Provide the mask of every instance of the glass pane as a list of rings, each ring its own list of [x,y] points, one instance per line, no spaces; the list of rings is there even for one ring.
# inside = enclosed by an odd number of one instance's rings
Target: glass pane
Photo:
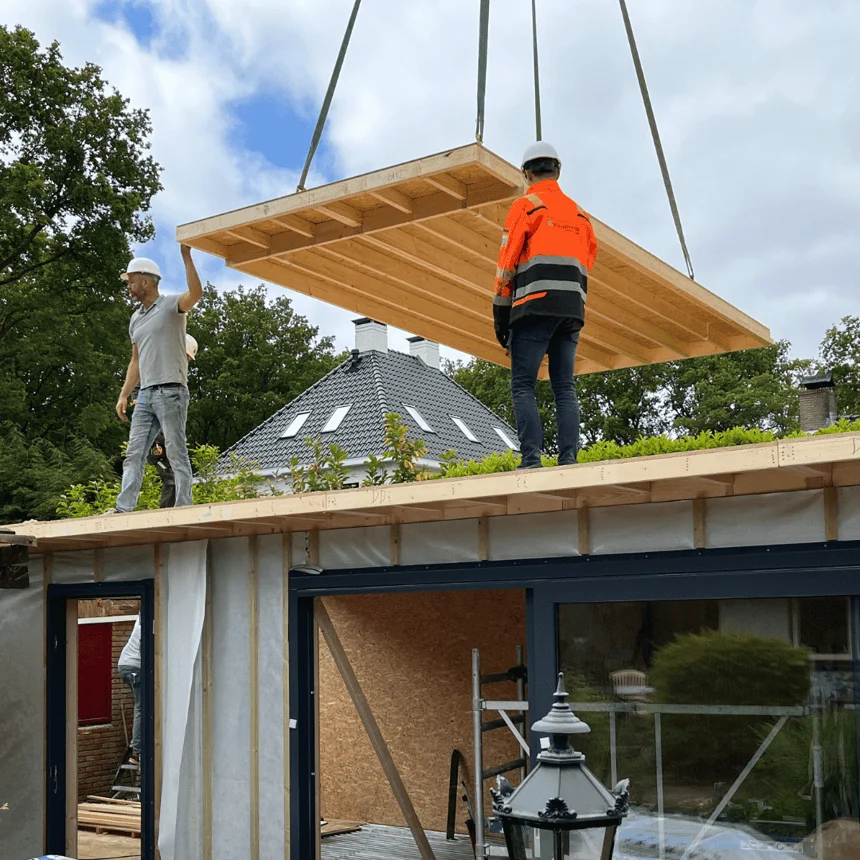
[[[615,857],[655,858],[687,856],[687,860],[787,860],[800,856],[818,858],[860,857],[860,825],[858,821],[858,727],[853,663],[849,655],[849,598],[779,599],[559,605],[559,651],[573,710],[591,726],[591,733],[574,738],[597,778],[610,788],[621,778],[630,777],[631,814],[619,830]]]

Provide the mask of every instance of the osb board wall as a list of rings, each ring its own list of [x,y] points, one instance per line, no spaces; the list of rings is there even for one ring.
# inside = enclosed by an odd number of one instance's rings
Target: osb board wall
[[[445,831],[451,751],[458,748],[467,760],[470,795],[472,778],[471,650],[480,648],[483,673],[505,671],[514,665],[516,644],[525,644],[525,594],[522,590],[347,596],[325,599],[325,605],[350,660],[424,828]],[[320,646],[320,729],[321,811],[325,818],[404,826],[404,820],[342,680],[321,637]],[[485,733],[485,767],[517,758],[519,749],[507,729]],[[484,687],[485,697],[514,699],[517,691],[512,683]],[[465,832],[465,806],[458,801],[457,830]]]

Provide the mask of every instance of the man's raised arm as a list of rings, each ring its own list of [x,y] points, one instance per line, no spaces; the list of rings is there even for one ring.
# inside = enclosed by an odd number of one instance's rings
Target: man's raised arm
[[[203,287],[191,256],[191,248],[186,245],[181,245],[181,252],[186,271],[186,275],[188,290],[179,297],[178,304],[178,309],[182,312],[189,312],[203,296]]]

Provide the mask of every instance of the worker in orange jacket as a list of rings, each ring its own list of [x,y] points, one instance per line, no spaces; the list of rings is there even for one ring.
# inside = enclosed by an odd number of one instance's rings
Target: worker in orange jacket
[[[520,468],[539,468],[544,434],[534,392],[543,356],[548,355],[550,379],[557,410],[559,465],[575,464],[579,439],[579,406],[574,383],[574,362],[580,331],[584,323],[588,276],[599,250],[588,214],[561,191],[558,182],[562,162],[553,146],[540,141],[526,148],[521,167],[528,186],[526,194],[512,204],[504,228],[495,281],[494,316],[496,336],[511,358],[511,391],[522,459]]]

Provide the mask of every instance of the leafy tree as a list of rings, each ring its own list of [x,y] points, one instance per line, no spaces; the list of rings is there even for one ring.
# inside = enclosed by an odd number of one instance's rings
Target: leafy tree
[[[818,370],[832,372],[840,415],[860,415],[860,316],[846,316],[836,325],[828,329],[820,345],[819,354]]]
[[[116,280],[116,259],[127,258],[129,237],[141,242],[153,235],[152,223],[144,214],[154,193],[160,189],[158,165],[147,154],[150,124],[147,112],[132,109],[117,91],[110,91],[97,66],[89,64],[79,69],[65,67],[56,41],[42,51],[33,33],[21,27],[10,30],[0,26],[0,195],[0,287],[19,283],[61,259],[72,259],[79,268]]]
[[[756,428],[784,433],[797,429],[797,376],[808,367],[808,362],[789,359],[790,344],[784,340],[768,347],[677,361],[669,366],[665,381],[667,405],[673,420],[673,428],[694,436],[706,431],[724,431],[735,427]]]
[[[158,167],[147,152],[150,123],[146,111],[136,110],[106,84],[98,67],[66,68],[56,43],[42,50],[31,31],[0,27],[0,415],[5,423],[2,458],[9,467],[1,479],[0,521],[50,515],[61,487],[105,474],[108,458],[118,451],[126,430],[113,417],[113,403],[128,356],[126,331],[131,307],[119,275],[131,255],[128,243],[146,241],[154,232],[146,214],[152,197],[160,188]]]
[[[346,357],[334,354],[333,337],[319,337],[319,330],[293,309],[291,300],[285,294],[268,301],[265,286],[220,292],[208,284],[203,298],[188,318],[188,332],[200,342],[197,360],[189,364],[189,386],[191,393],[187,433],[190,440],[203,441],[225,450],[317,381]]]
[[[664,387],[668,369],[666,365],[658,364],[579,376],[576,382],[580,405],[582,438],[585,445],[610,439],[620,445],[632,444],[637,438],[659,434],[671,428],[664,404]]]
[[[87,481],[113,474],[109,460],[84,440],[71,441],[66,451],[43,439],[29,440],[13,423],[0,424],[0,522],[12,523],[32,519],[44,520],[53,518],[63,492],[83,475]]]

